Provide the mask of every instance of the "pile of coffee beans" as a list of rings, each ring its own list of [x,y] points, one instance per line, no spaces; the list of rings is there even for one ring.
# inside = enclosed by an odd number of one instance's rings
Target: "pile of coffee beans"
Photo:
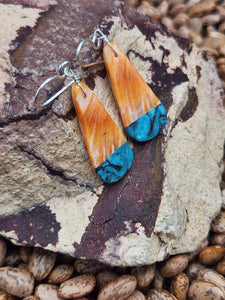
[[[225,88],[225,0],[165,0],[161,1],[157,0],[145,0],[141,1],[137,0],[125,0],[126,4],[137,8],[137,10],[152,17],[155,20],[160,20],[169,29],[174,33],[178,35],[189,39],[209,54],[211,55],[217,67],[218,73],[221,79],[224,90]]]

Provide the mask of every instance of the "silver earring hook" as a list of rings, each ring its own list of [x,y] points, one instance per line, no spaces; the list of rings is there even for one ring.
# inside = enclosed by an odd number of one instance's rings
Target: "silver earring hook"
[[[94,39],[86,38],[80,42],[77,48],[76,53],[76,59],[79,64],[84,68],[85,68],[95,65],[100,64],[105,62],[103,61],[93,62],[89,64],[84,64],[80,59],[80,53],[82,46],[83,48],[84,43],[88,42],[91,43],[91,44],[94,49],[94,50],[98,50],[100,48],[101,44],[101,40],[98,40],[97,45],[94,43],[96,42],[92,40]]]
[[[97,45],[102,39],[104,44],[108,44],[114,52],[116,56],[118,56],[118,52],[116,50],[112,45],[107,36],[103,33],[101,29],[97,28],[94,32],[93,36],[93,40],[96,41],[97,39]]]
[[[64,62],[60,64],[57,70],[57,75],[55,75],[47,79],[41,84],[36,93],[35,96],[34,102],[36,106],[40,107],[44,107],[45,106],[51,102],[67,89],[69,87],[74,83],[77,83],[86,97],[86,93],[82,86],[81,86],[79,82],[81,78],[75,75],[71,68],[71,65],[69,61],[64,61]],[[40,93],[47,84],[52,81],[56,79],[64,79],[67,77],[71,77],[74,79],[67,84],[61,89],[48,99],[42,103],[41,104],[37,104],[37,100]]]
[[[84,64],[80,59],[80,53],[84,43],[88,42],[91,43],[92,46],[94,50],[99,50],[102,45],[102,40],[104,44],[108,44],[114,52],[117,57],[118,55],[118,53],[114,47],[113,47],[108,38],[98,27],[94,32],[92,40],[91,38],[86,38],[80,42],[77,48],[76,55],[77,62],[84,68],[104,63],[104,61],[100,61],[94,62],[88,64]]]

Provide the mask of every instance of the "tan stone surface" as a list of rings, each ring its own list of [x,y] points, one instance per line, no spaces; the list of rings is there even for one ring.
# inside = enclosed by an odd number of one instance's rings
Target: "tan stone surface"
[[[8,96],[5,92],[5,87],[4,89],[6,83],[13,83],[12,74],[15,70],[10,61],[10,58],[8,52],[10,49],[10,44],[17,36],[17,32],[21,27],[30,26],[34,26],[37,19],[41,10],[33,8],[26,8],[21,5],[17,5],[9,4],[7,5],[0,3],[0,41],[1,39],[0,48],[0,113],[3,108],[4,102],[7,102]]]
[[[148,41],[137,26],[131,28],[117,16],[110,18],[113,24],[109,36],[128,56],[148,84],[165,89],[162,82],[153,81],[156,70],[154,64],[164,65],[167,76],[173,76],[178,69],[187,77],[187,81],[166,88],[171,89],[172,101],[168,111],[168,122],[161,136],[161,150],[164,155],[164,162],[161,167],[164,177],[161,201],[156,222],[151,234],[147,233],[146,225],[143,220],[151,211],[142,211],[143,217],[131,218],[129,215],[123,219],[120,230],[105,242],[106,224],[112,222],[122,201],[115,191],[116,196],[110,195],[114,202],[109,202],[101,197],[105,188],[92,170],[76,118],[66,116],[71,110],[70,92],[60,97],[52,107],[41,115],[36,114],[34,118],[15,120],[0,129],[0,177],[0,213],[1,217],[22,212],[31,213],[39,205],[48,209],[58,226],[54,242],[40,241],[37,236],[30,236],[28,242],[16,225],[1,231],[1,234],[11,239],[16,243],[22,242],[74,255],[85,257],[93,250],[92,257],[113,265],[135,265],[150,264],[164,258],[169,254],[181,253],[195,250],[207,236],[211,221],[220,210],[221,202],[220,182],[225,126],[225,114],[222,102],[222,87],[213,64],[204,58],[199,50],[193,45],[188,54],[174,37],[158,31]],[[93,90],[119,127],[122,128],[107,76],[95,76]],[[16,29],[27,24],[33,26],[39,15],[40,9],[30,9],[30,18],[27,22],[11,28],[11,38],[7,37],[3,50],[3,60],[8,66],[0,65],[0,70],[5,82],[14,84],[12,76],[3,74],[6,69],[14,70],[7,55],[9,42],[16,37]],[[87,255],[82,246],[86,242],[85,235],[91,232],[88,226],[93,223],[101,229],[95,234],[100,239],[91,241]],[[198,105],[191,111],[182,114],[193,94],[197,96]],[[15,9],[14,16],[27,10],[20,12],[20,6],[4,6],[5,13]],[[8,96],[2,84],[0,95],[0,103],[6,103]],[[102,202],[102,211],[98,220],[93,221],[96,211]],[[128,188],[134,172],[131,170],[127,183],[121,190]],[[99,240],[104,244],[103,250],[97,254]],[[49,233],[54,234],[55,227],[50,222]],[[33,80],[41,75],[34,69]],[[146,199],[134,199],[139,203],[146,201]],[[121,219],[128,211],[124,210],[121,214]],[[37,225],[31,219],[30,227]],[[136,182],[136,189],[139,190],[140,183]],[[138,145],[131,143],[135,151]],[[160,201],[160,189],[156,199]],[[153,186],[155,182],[149,182],[149,187]],[[162,99],[166,104],[168,99]],[[149,198],[149,202],[154,200]]]
[[[159,34],[156,39],[152,38],[153,43],[167,48],[172,53],[167,60],[169,73],[174,71],[174,67],[181,67],[188,77],[189,83],[185,82],[173,89],[173,103],[168,112],[169,121],[167,125],[166,134],[167,141],[165,145],[165,161],[164,168],[166,175],[163,195],[156,224],[151,238],[147,238],[141,225],[136,223],[137,233],[124,236],[119,236],[107,242],[107,247],[102,258],[108,260],[115,245],[121,242],[123,246],[118,249],[118,261],[126,264],[151,263],[162,260],[168,253],[173,254],[194,251],[206,237],[210,226],[210,222],[220,210],[221,204],[221,192],[219,186],[221,171],[218,167],[222,158],[225,127],[225,111],[222,105],[222,89],[220,81],[216,74],[216,70],[212,63],[206,62],[202,59],[200,50],[193,46],[190,56],[186,55],[185,60],[187,67],[181,65],[183,52],[173,38],[168,38]],[[188,88],[196,88],[199,104],[197,110],[187,122],[180,122],[173,128],[175,120],[185,106],[188,99]],[[141,40],[141,35],[135,29],[129,33],[118,30],[115,40],[122,42],[124,38],[122,34],[126,34],[126,41],[133,37],[133,44],[130,40],[130,45],[135,46],[135,41]],[[201,79],[197,78],[196,65],[201,67]],[[160,50],[154,52],[155,57],[160,57]],[[134,59],[132,62],[140,69],[139,65]],[[149,51],[151,51],[151,45],[147,44]],[[144,78],[148,81],[148,76]]]

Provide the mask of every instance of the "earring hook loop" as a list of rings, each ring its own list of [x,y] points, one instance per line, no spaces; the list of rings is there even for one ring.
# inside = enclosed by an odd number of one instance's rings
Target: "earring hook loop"
[[[84,64],[81,60],[80,57],[80,53],[83,46],[86,42],[92,43],[91,44],[94,50],[99,50],[101,45],[101,41],[99,39],[97,42],[97,46],[95,43],[97,41],[92,39],[88,38],[86,38],[82,40],[79,44],[76,51],[76,58],[77,62],[81,65],[81,67],[85,68],[99,64],[101,64],[105,62],[103,61],[93,62],[88,64]]]
[[[86,97],[86,93],[82,86],[81,86],[79,82],[81,78],[75,75],[71,68],[71,65],[69,61],[64,61],[64,62],[60,64],[57,70],[57,75],[55,75],[51,77],[46,79],[40,86],[37,91],[35,95],[34,101],[35,105],[39,107],[43,107],[47,105],[51,102],[67,89],[69,87],[74,83],[77,83]],[[48,99],[42,103],[38,104],[37,101],[38,97],[40,93],[47,84],[52,81],[58,79],[64,79],[67,77],[72,77],[73,79],[67,84],[52,96]]]
[[[84,43],[89,42],[92,46],[94,50],[99,50],[102,45],[102,40],[104,44],[108,44],[114,52],[116,56],[118,56],[118,52],[116,50],[112,45],[109,40],[107,36],[103,33],[101,29],[97,28],[94,32],[92,40],[91,38],[86,38],[81,41],[78,46],[76,52],[76,58],[78,63],[84,68],[90,67],[96,65],[104,63],[104,61],[98,61],[87,64],[85,64],[81,61],[80,57],[80,53]]]

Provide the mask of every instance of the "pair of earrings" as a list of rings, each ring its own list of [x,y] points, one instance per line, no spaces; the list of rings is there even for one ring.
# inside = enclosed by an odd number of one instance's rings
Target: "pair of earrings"
[[[109,183],[116,182],[122,178],[131,167],[133,159],[133,153],[124,135],[109,115],[94,93],[90,90],[86,84],[80,81],[82,78],[75,75],[70,66],[70,62],[66,61],[58,67],[58,74],[46,80],[39,88],[35,96],[35,104],[40,92],[47,83],[58,78],[63,79],[69,77],[73,79],[53,96],[38,106],[43,107],[52,101],[70,86],[72,85],[72,96],[77,116],[92,166],[98,175],[104,182]],[[107,37],[100,29],[96,29],[92,39],[89,38],[82,40],[77,49],[77,60],[83,68],[100,63],[96,62],[86,65],[81,62],[79,57],[81,49],[84,43],[90,42],[95,50],[99,49],[103,40],[103,56],[113,92],[115,97],[123,125],[127,133],[135,140],[141,142],[147,141],[155,137],[164,127],[167,121],[166,111],[164,107],[123,52],[112,42]]]

